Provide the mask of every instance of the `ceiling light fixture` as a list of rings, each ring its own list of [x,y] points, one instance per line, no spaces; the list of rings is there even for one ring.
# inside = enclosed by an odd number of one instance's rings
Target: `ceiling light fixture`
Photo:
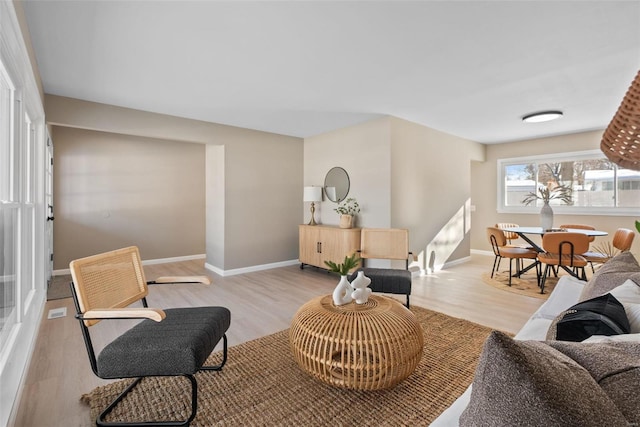
[[[522,118],[523,121],[529,123],[536,123],[545,122],[557,119],[563,116],[563,113],[560,111],[554,110],[552,111],[543,111],[530,114],[526,115]]]

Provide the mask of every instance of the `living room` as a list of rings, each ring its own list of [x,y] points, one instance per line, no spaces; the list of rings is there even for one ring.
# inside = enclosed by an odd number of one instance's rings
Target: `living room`
[[[351,181],[350,196],[356,197],[362,206],[357,225],[361,227],[401,227],[410,229],[411,249],[419,256],[414,267],[427,274],[467,262],[472,254],[486,253],[491,249],[484,233],[484,225],[514,221],[514,213],[496,211],[498,197],[496,163],[498,159],[599,150],[602,132],[638,68],[635,59],[627,69],[614,71],[620,76],[615,93],[608,94],[609,106],[597,126],[579,128],[575,133],[550,127],[547,135],[502,140],[500,144],[481,143],[383,112],[371,113],[372,109],[333,129],[304,136],[292,136],[281,133],[164,114],[133,106],[116,106],[100,100],[90,101],[47,92],[42,102],[55,150],[56,173],[54,183],[55,210],[54,269],[63,274],[72,259],[130,244],[138,244],[145,260],[174,261],[204,258],[209,271],[222,277],[298,264],[298,224],[309,222],[309,206],[302,199],[304,185],[322,186],[326,174],[334,165],[345,168]],[[611,234],[619,227],[633,227],[634,215],[588,215],[589,223]],[[324,200],[316,205],[316,219],[325,224],[338,224],[334,203]],[[517,214],[517,221],[522,224],[538,224],[538,213]],[[584,223],[584,214],[562,214],[562,222]],[[638,48],[638,35],[633,33],[622,52]],[[128,160],[118,163],[118,152],[132,153]],[[514,121],[530,111],[511,111]],[[131,194],[121,197],[128,183],[134,186]],[[607,1],[599,6],[608,13]],[[18,9],[36,6],[15,4]],[[636,252],[640,242],[636,241],[631,252]],[[465,63],[465,73],[474,71]],[[617,7],[630,2],[614,2]],[[528,306],[529,314],[536,308]]]

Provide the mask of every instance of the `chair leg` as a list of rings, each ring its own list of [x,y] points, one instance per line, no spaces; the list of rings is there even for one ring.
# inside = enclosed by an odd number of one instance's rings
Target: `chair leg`
[[[227,360],[227,349],[228,351],[227,338],[225,333],[223,336],[223,359],[221,363],[217,365],[213,366],[202,366],[199,370],[204,370],[221,371]]]
[[[513,258],[509,258],[509,276],[508,285],[511,286],[512,284],[512,268]],[[518,260],[515,261],[518,262]]]
[[[541,289],[540,293],[543,294],[544,292],[544,288],[546,280],[548,273],[548,271],[551,266],[548,263],[546,266],[539,285]]]
[[[497,263],[499,268],[499,258],[500,258],[497,254],[494,258],[494,260],[491,274],[491,278],[493,278],[495,272],[497,271],[496,264]]]
[[[156,426],[170,426],[172,427],[187,426],[192,422],[196,415],[197,409],[197,383],[193,375],[185,374],[183,376],[189,379],[192,387],[191,400],[191,413],[188,419],[184,421],[151,421],[129,422],[106,422],[105,418],[127,395],[144,377],[136,378],[134,382],[125,389],[96,419],[96,425],[103,427],[107,426],[118,427],[147,427],[151,425]]]

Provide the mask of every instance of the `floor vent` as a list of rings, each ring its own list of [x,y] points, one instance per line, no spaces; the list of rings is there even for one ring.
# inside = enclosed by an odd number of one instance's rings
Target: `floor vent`
[[[67,313],[67,308],[65,307],[61,307],[63,308],[51,309],[48,313],[48,319],[54,319],[64,317],[66,317]]]

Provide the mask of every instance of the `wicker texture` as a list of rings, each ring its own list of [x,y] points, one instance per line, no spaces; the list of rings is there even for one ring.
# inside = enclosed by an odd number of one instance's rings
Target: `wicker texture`
[[[124,308],[148,295],[148,290],[137,247],[133,246],[72,261],[69,266],[82,313],[97,308]],[[84,322],[90,326],[100,321],[98,319]]]
[[[300,367],[317,379],[334,386],[358,390],[374,390],[392,388],[408,377],[415,369],[422,356],[423,344],[423,331],[414,314],[396,301],[386,297],[371,296],[366,304],[359,305],[352,303],[342,306],[334,306],[331,296],[322,296],[314,299],[302,306],[294,316],[290,330],[290,343],[294,358]]]
[[[640,71],[639,71],[626,94],[619,108],[604,133],[601,143],[601,149],[606,156],[614,163],[622,167],[634,170],[640,170]]]

